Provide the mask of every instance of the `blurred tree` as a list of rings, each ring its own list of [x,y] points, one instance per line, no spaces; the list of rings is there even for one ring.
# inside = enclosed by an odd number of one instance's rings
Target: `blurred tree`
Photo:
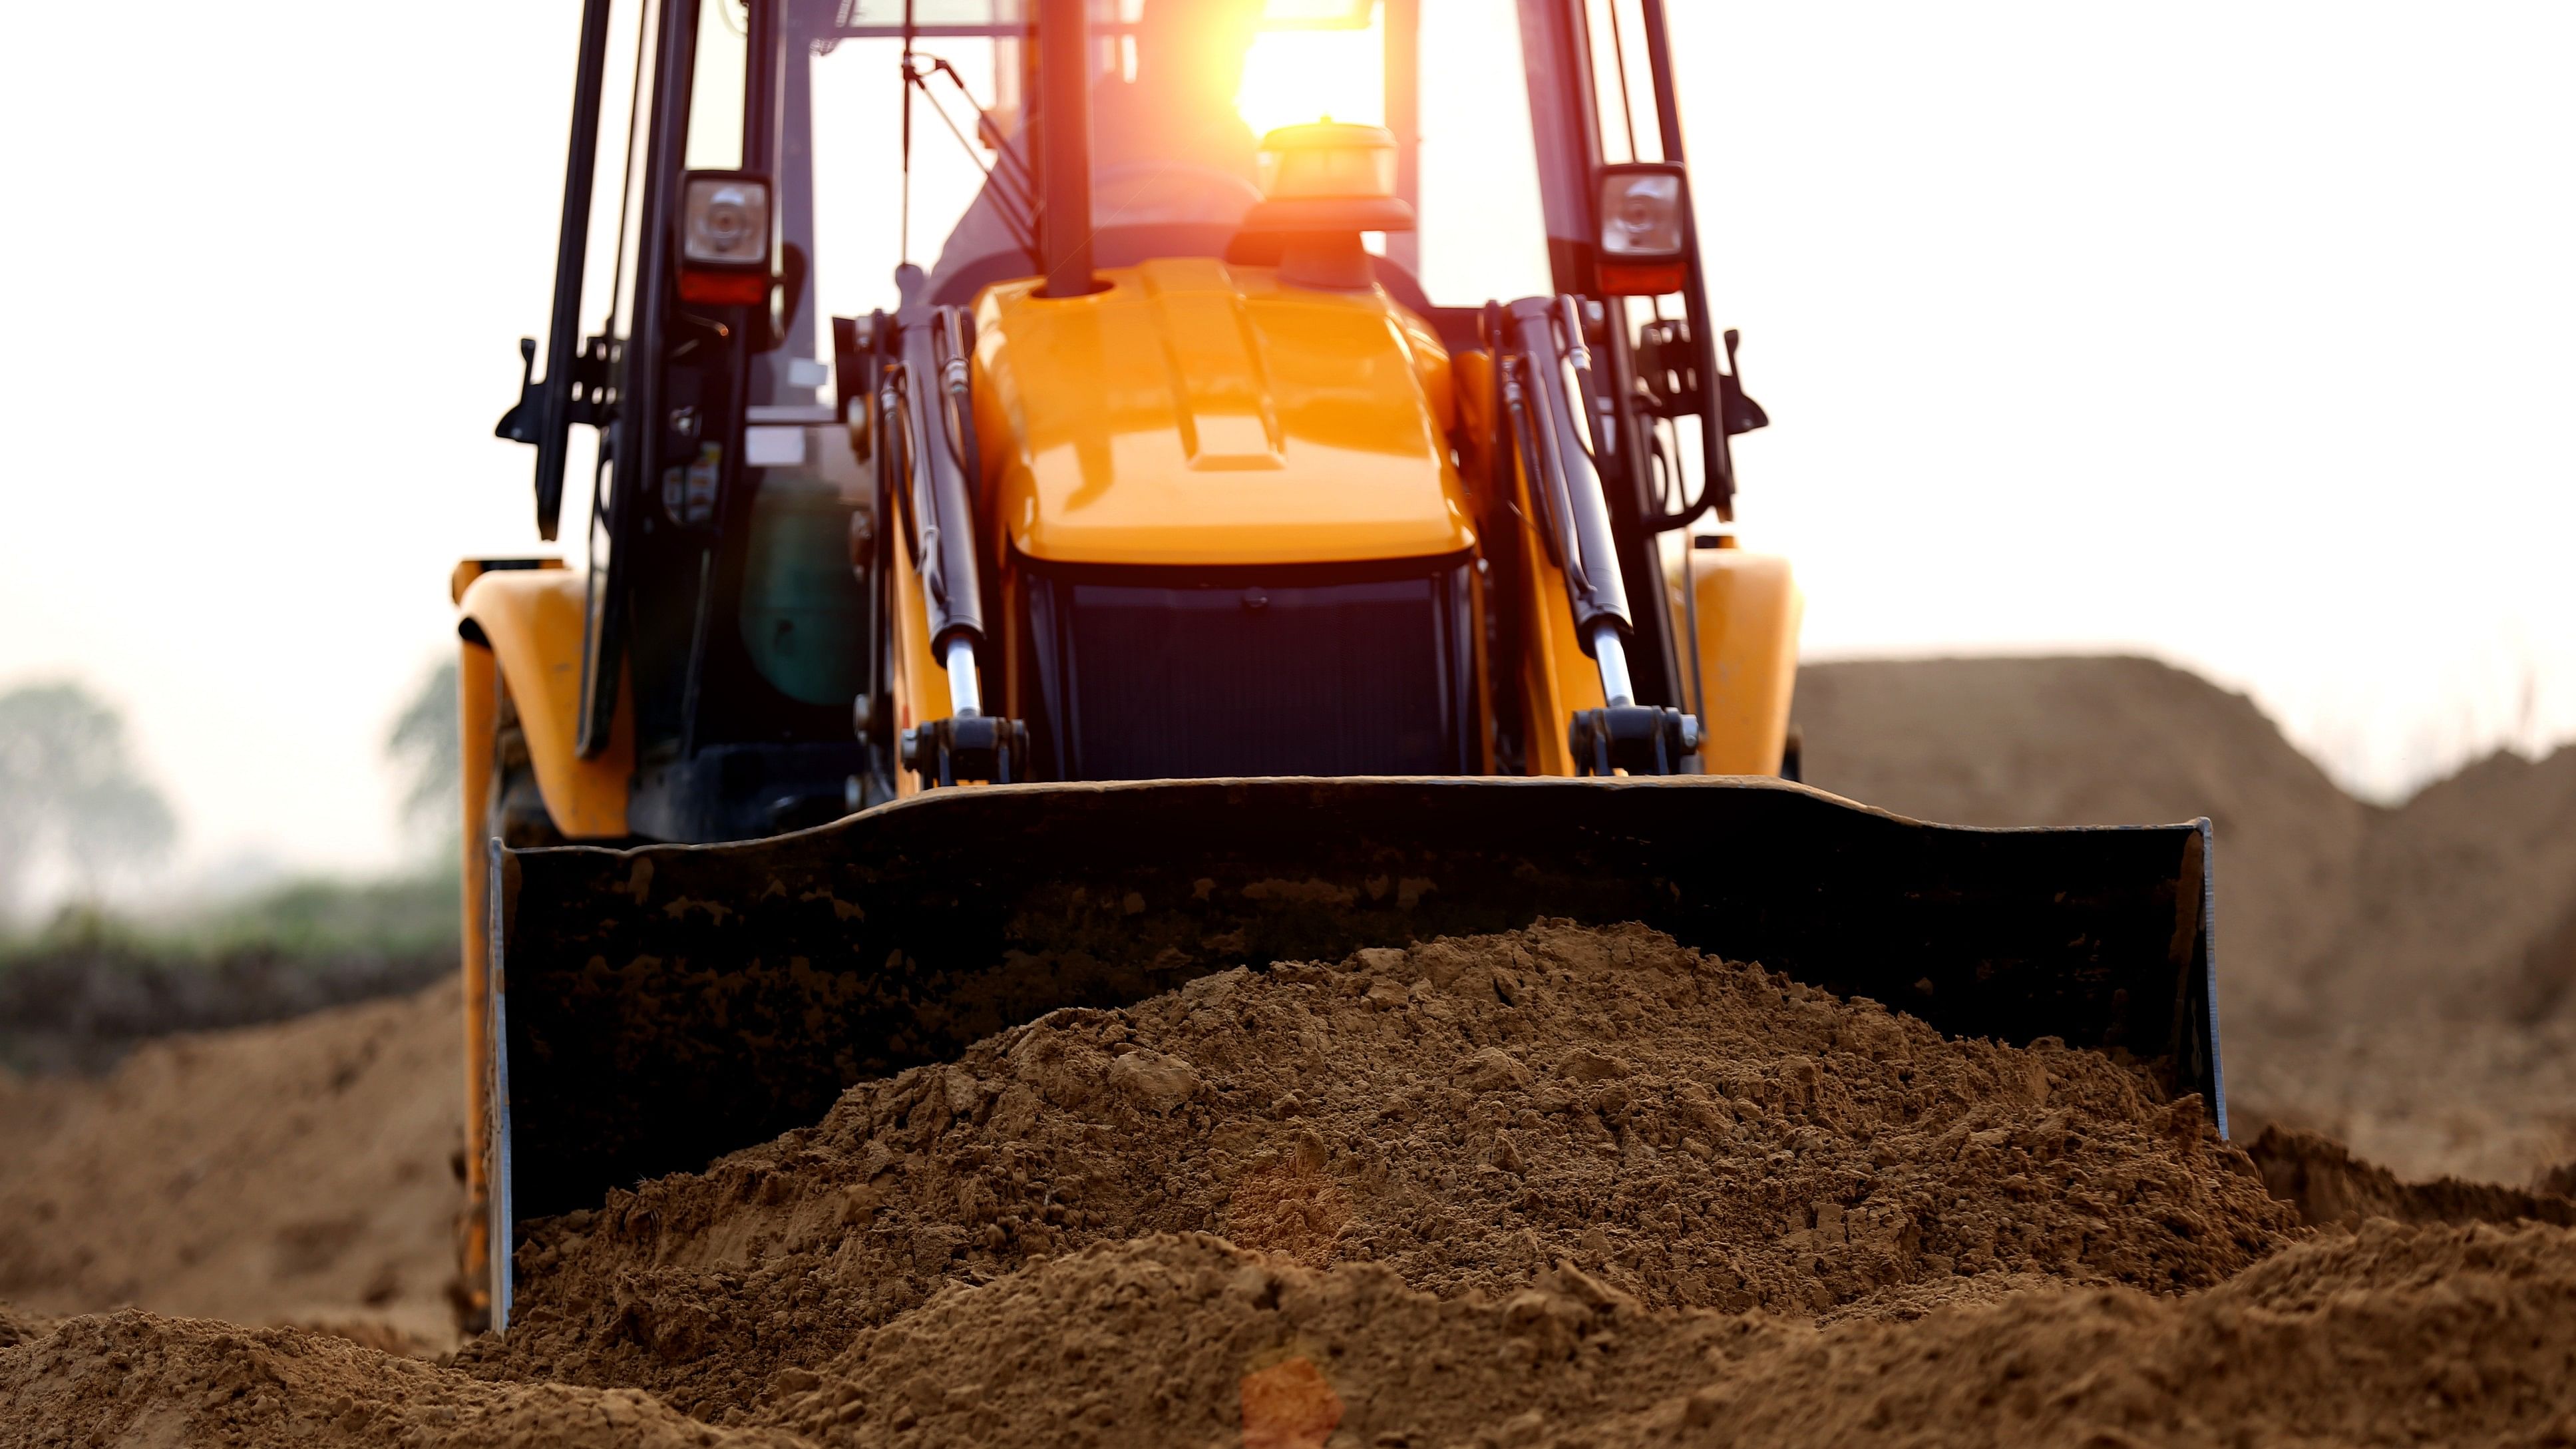
[[[80,894],[94,902],[113,875],[154,865],[169,852],[177,834],[175,817],[161,793],[139,775],[128,749],[125,723],[118,711],[78,683],[66,681],[22,686],[0,695],[0,920],[15,915],[30,877],[49,859],[66,869]]]
[[[403,811],[406,826],[438,840],[441,832],[452,830],[460,809],[461,769],[457,665],[452,657],[439,663],[425,677],[394,723],[385,745],[387,756],[407,777]]]

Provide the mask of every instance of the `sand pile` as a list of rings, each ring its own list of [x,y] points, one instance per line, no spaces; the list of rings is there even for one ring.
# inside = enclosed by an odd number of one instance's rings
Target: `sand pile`
[[[49,1313],[92,1312],[128,1304],[247,1323],[301,1322],[345,1329],[372,1343],[441,1346],[454,1342],[452,1221],[461,1201],[453,1160],[461,1148],[461,1003],[452,983],[411,998],[334,1009],[275,1027],[160,1040],[133,1053],[107,1079],[0,1079],[0,1299]]]
[[[2120,1283],[2163,1293],[2210,1286],[2281,1245],[2296,1221],[2240,1153],[2215,1139],[2198,1101],[2150,1102],[2139,1079],[2096,1053],[1946,1041],[1920,1022],[1683,949],[1653,931],[1542,926],[1522,933],[1363,952],[1346,963],[1227,972],[1121,1012],[1065,1011],[978,1044],[959,1062],[853,1088],[821,1124],[545,1225],[519,1253],[522,1289],[508,1340],[468,1349],[481,1372],[655,1388],[694,1413],[747,1407],[780,1369],[820,1365],[857,1329],[890,1321],[948,1284],[983,1282],[1042,1257],[1159,1232],[1207,1231],[1314,1266],[1369,1259],[1418,1291],[1508,1294],[1562,1259],[1646,1304],[1810,1315],[1897,1314],[2038,1279]]]

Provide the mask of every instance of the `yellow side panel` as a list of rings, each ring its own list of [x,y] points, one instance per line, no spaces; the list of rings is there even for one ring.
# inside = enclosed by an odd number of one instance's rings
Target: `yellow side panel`
[[[461,601],[463,615],[477,625],[495,657],[527,740],[541,795],[556,828],[569,839],[615,838],[627,834],[626,807],[634,757],[632,704],[624,678],[608,744],[596,758],[582,759],[575,752],[583,635],[584,575],[564,570],[511,570],[484,573],[467,586]]]
[[[1697,599],[1699,680],[1706,696],[1697,709],[1703,724],[1702,765],[1709,774],[1765,775],[1778,773],[1786,741],[1796,670],[1797,642],[1803,603],[1785,558],[1730,549],[1701,550],[1687,556]],[[1688,640],[1689,621],[1680,599],[1681,579],[1673,578],[1675,637]]]
[[[1455,430],[1458,415],[1457,384],[1451,356],[1433,327],[1404,308],[1391,306],[1390,311],[1412,360],[1424,401],[1437,427],[1444,431]]]
[[[1533,582],[1531,608],[1538,617],[1533,621],[1534,665],[1528,748],[1533,774],[1570,776],[1576,773],[1566,736],[1573,713],[1606,707],[1598,670],[1578,639],[1562,570],[1549,562],[1536,528],[1523,528],[1527,575]],[[1531,517],[1532,502],[1524,489],[1519,496],[1524,517]]]
[[[1477,451],[1475,440],[1491,437],[1494,424],[1493,409],[1494,366],[1490,353],[1471,350],[1453,359],[1441,391],[1448,395],[1449,405],[1464,424],[1460,429],[1471,452]],[[1479,487],[1491,469],[1491,459],[1479,458],[1470,463]]]
[[[1175,258],[1100,273],[1110,288],[1082,298],[1037,298],[1034,281],[1000,284],[984,292],[977,305],[978,432],[997,531],[1021,554],[1051,562],[1141,565],[1295,564],[1439,556],[1473,547],[1470,503],[1447,454],[1455,401],[1448,356],[1432,333],[1374,289],[1353,294],[1280,287],[1270,269]]]

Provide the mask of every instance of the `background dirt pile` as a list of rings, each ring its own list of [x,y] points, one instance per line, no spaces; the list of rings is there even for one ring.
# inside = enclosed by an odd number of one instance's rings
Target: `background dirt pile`
[[[86,1313],[125,1304],[246,1323],[304,1322],[343,1328],[376,1343],[452,1344],[452,1222],[459,1196],[451,1160],[461,1147],[461,997],[452,983],[413,997],[333,1009],[281,1025],[233,1033],[172,1037],[136,1050],[105,1080],[0,1078],[0,1298],[46,1313]]]
[[[0,1437],[26,1449],[111,1443],[264,1446],[371,1446],[460,1442],[497,1449],[678,1449],[682,1446],[768,1446],[794,1442],[783,1434],[717,1429],[688,1419],[641,1392],[552,1385],[493,1385],[411,1359],[389,1356],[338,1337],[279,1328],[258,1329],[130,1312],[73,1319],[14,1344],[0,1343]]]
[[[2446,1177],[2429,1183],[2405,1183],[2385,1168],[2354,1158],[2343,1145],[2319,1135],[2269,1126],[2247,1150],[2274,1197],[2294,1205],[2305,1223],[2358,1228],[2373,1217],[2404,1223],[2507,1223],[2528,1220],[2565,1227],[2576,1226],[2576,1201],[2546,1182],[2541,1192]]]
[[[1543,925],[1525,932],[1361,953],[1346,963],[1224,973],[1122,1012],[1065,1011],[976,1045],[961,1062],[854,1087],[820,1125],[560,1220],[521,1251],[522,1292],[509,1339],[468,1350],[485,1372],[654,1387],[693,1412],[746,1407],[780,1368],[818,1365],[857,1329],[915,1308],[944,1282],[980,1282],[1046,1254],[1163,1231],[1209,1231],[1313,1265],[1371,1259],[1420,1291],[1507,1294],[1562,1259],[1649,1305],[1894,1315],[2036,1279],[2116,1282],[2167,1292],[2210,1286],[2281,1244],[2296,1222],[2240,1153],[2215,1139],[2198,1101],[2148,1102],[2133,1075],[2096,1053],[1947,1041],[1918,1021],[1698,955],[1651,931]]]
[[[2212,816],[2216,829],[2218,981],[2231,1113],[2249,1141],[2268,1120],[2324,1133],[2409,1178],[2453,1176],[2521,1184],[2576,1157],[2576,749],[2536,762],[2499,754],[2390,810],[2347,798],[2246,700],[2185,672],[2137,658],[2030,658],[1821,664],[1801,668],[1796,706],[1811,784],[1904,814],[1962,824],[2083,824]]]
[[[2344,793],[2248,701],[2191,674],[2139,657],[1876,661],[1803,666],[1793,707],[1804,737],[1804,779],[1820,788],[1915,818],[1964,825],[2111,824],[2212,818],[2215,833],[2221,1022],[2233,1069],[2237,1034],[2307,1019],[2317,1007],[2304,972],[2341,911],[2375,811]]]
[[[2378,1012],[2412,1014],[2428,1006],[2444,1014],[2538,1022],[2562,1015],[2576,986],[2576,749],[2534,762],[2509,753],[2491,756],[2421,791],[2370,833],[2349,907],[2320,922],[2329,935],[2309,967],[2318,986],[2354,995]]]

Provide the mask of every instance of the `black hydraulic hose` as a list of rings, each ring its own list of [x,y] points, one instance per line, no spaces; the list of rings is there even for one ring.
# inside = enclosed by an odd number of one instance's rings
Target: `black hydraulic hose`
[[[1512,303],[1508,309],[1511,349],[1524,372],[1521,390],[1539,438],[1523,444],[1532,453],[1532,484],[1544,487],[1565,510],[1565,575],[1577,635],[1588,651],[1597,626],[1611,622],[1623,636],[1634,628],[1609,509],[1600,474],[1586,449],[1574,414],[1583,406],[1566,387],[1565,370],[1577,362],[1571,352],[1581,342],[1579,330],[1570,341],[1561,338],[1556,325],[1561,311],[1570,313],[1572,300],[1531,298]]]
[[[1547,468],[1548,454],[1541,449],[1529,412],[1531,404],[1522,377],[1525,362],[1516,351],[1506,349],[1496,368],[1502,383],[1504,408],[1510,423],[1513,444],[1527,473],[1529,485],[1538,506],[1541,539],[1548,562],[1570,572],[1580,565],[1567,559],[1564,542],[1571,526],[1561,513],[1559,493]]]
[[[934,655],[945,659],[953,642],[961,638],[979,646],[985,635],[972,503],[958,434],[948,427],[953,402],[962,429],[971,434],[972,420],[965,398],[962,359],[950,377],[945,334],[955,325],[949,309],[915,307],[897,314],[900,394],[906,436],[903,461],[907,469],[917,553]]]
[[[1536,338],[1530,337],[1515,303],[1514,345],[1508,377],[1518,440],[1529,469],[1531,486],[1548,521],[1552,546],[1551,557],[1578,588],[1588,577],[1587,562],[1571,499],[1572,460],[1565,453],[1566,435],[1560,415],[1563,403],[1559,363],[1551,335],[1542,330]]]
[[[944,441],[963,481],[970,500],[980,493],[982,481],[974,427],[970,367],[971,349],[966,334],[963,309],[941,307],[936,340],[940,355],[940,377],[946,404],[944,411]]]
[[[1606,401],[1596,379],[1591,350],[1583,332],[1579,305],[1574,297],[1566,296],[1558,298],[1560,342],[1575,378],[1584,421],[1585,451],[1598,468],[1599,460],[1616,456],[1616,433],[1611,424]]]

